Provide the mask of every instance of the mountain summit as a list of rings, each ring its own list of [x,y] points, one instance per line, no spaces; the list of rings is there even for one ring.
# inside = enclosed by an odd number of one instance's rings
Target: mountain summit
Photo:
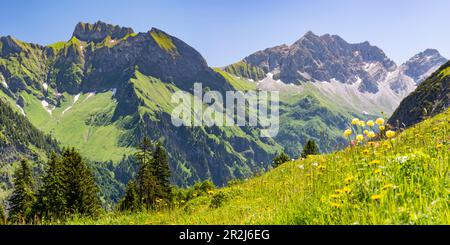
[[[113,39],[119,39],[123,38],[128,35],[134,33],[133,29],[128,27],[121,27],[117,25],[113,25],[109,24],[99,21],[93,24],[80,22],[77,24],[73,33],[73,36],[82,41],[91,42],[91,41],[96,43],[104,40],[108,35]]]
[[[149,136],[153,140],[160,140],[168,150],[172,174],[172,181],[181,185],[187,185],[199,180],[211,179],[217,184],[224,184],[230,179],[247,177],[255,170],[266,168],[274,155],[281,147],[271,139],[261,140],[258,129],[214,127],[175,127],[171,121],[171,113],[176,104],[171,102],[171,94],[181,90],[186,91],[191,97],[194,83],[201,83],[204,89],[224,92],[234,89],[227,77],[211,68],[199,52],[181,40],[161,30],[154,28],[147,32],[136,33],[130,28],[98,22],[93,24],[78,23],[70,40],[46,46],[35,45],[19,41],[11,37],[0,37],[0,97],[12,103],[15,110],[25,115],[28,120],[46,133],[50,133],[65,146],[75,146],[90,160],[103,162],[110,161],[129,171],[126,175],[133,174],[130,164],[135,148],[144,136]]]
[[[393,61],[378,47],[372,45],[368,42],[356,43],[349,43],[339,36],[327,34],[320,36],[310,31],[291,45],[283,45],[259,51],[246,57],[237,63],[226,66],[224,70],[237,76],[260,81],[259,87],[268,90],[281,90],[292,91],[296,89],[281,86],[282,84],[297,86],[297,91],[314,86],[326,97],[332,97],[336,100],[341,101],[340,105],[366,112],[375,113],[381,111],[391,113],[405,96],[411,92],[427,77],[447,60],[435,49],[428,49],[416,55],[405,63],[399,66]]]

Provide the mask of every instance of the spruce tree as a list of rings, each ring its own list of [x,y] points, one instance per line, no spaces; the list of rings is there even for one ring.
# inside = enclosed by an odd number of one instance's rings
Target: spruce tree
[[[281,153],[272,160],[272,163],[274,167],[277,167],[286,162],[290,160],[289,156],[283,152]]]
[[[66,187],[64,181],[64,176],[63,167],[60,159],[56,155],[55,153],[52,153],[44,176],[42,179],[42,186],[39,192],[38,199],[38,211],[43,218],[54,219],[54,218],[59,219],[64,217],[66,210],[66,197],[65,195],[66,191]]]
[[[139,147],[139,151],[137,152],[135,156],[139,166],[138,174],[136,179],[140,201],[147,209],[152,208],[156,200],[157,188],[158,183],[156,178],[154,174],[155,170],[152,162],[153,160],[153,145],[150,140],[145,136]]]
[[[132,211],[136,211],[140,209],[140,202],[138,193],[138,189],[136,184],[134,181],[130,181],[127,186],[126,190],[125,195],[120,202],[118,206],[120,211],[127,211],[125,210]]]
[[[301,156],[302,158],[306,158],[309,155],[315,155],[320,154],[319,151],[318,147],[315,141],[313,140],[308,140],[302,151]]]
[[[79,153],[73,149],[66,149],[62,156],[63,173],[64,179],[66,207],[69,213],[74,213],[82,215],[89,215],[91,216],[97,214],[100,209],[100,202],[98,196],[98,190],[91,171],[85,163]]]
[[[11,197],[9,199],[9,204],[10,208],[9,213],[9,220],[14,223],[30,223],[33,219],[33,207],[36,201],[35,194],[33,188],[34,184],[32,174],[32,170],[30,166],[27,161],[23,159],[20,162],[19,168],[15,172],[13,181],[14,187]]]
[[[169,181],[170,175],[169,161],[168,158],[167,153],[161,142],[157,142],[153,155],[153,163],[155,171],[154,173],[157,181],[158,187],[158,197],[162,199],[169,199],[171,192],[170,179]]]

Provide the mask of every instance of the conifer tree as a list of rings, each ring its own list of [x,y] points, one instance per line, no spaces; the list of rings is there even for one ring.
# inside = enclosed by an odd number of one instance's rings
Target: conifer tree
[[[32,174],[32,170],[30,166],[27,161],[23,159],[20,163],[19,167],[14,175],[14,188],[11,196],[9,200],[9,204],[10,208],[9,213],[9,218],[11,222],[16,223],[28,223],[32,221],[33,217],[33,207],[36,201],[35,194],[33,188],[34,184]]]
[[[157,181],[158,187],[158,194],[157,194],[159,198],[166,199],[170,197],[171,188],[170,183],[170,171],[168,158],[167,153],[161,142],[157,142],[153,155],[153,163],[155,171],[154,173]]]
[[[286,162],[290,160],[289,156],[285,153],[283,152],[281,153],[272,160],[272,163],[274,167],[277,167]]]
[[[127,186],[126,190],[125,195],[119,204],[119,210],[122,211],[128,210],[131,211],[136,211],[140,209],[140,202],[138,193],[138,189],[136,184],[134,181],[130,181]]]
[[[66,197],[65,195],[66,191],[66,187],[64,181],[64,174],[61,161],[54,152],[50,157],[46,171],[44,176],[42,180],[42,186],[39,192],[38,199],[38,211],[43,218],[54,218],[59,219],[64,217],[66,210]]]
[[[157,188],[158,183],[156,178],[154,174],[155,170],[152,162],[153,160],[153,145],[150,140],[145,136],[139,147],[139,151],[135,154],[139,167],[136,180],[137,181],[138,193],[141,202],[147,209],[151,208],[154,204],[156,200]]]
[[[63,154],[62,159],[65,193],[66,207],[69,213],[75,213],[83,215],[96,215],[100,209],[100,203],[97,195],[98,191],[98,187],[97,187],[90,169],[86,165],[79,153],[73,149],[66,149]]]
[[[308,140],[302,151],[301,156],[302,158],[306,158],[309,155],[315,155],[319,154],[319,150],[317,145],[315,141],[313,140]]]

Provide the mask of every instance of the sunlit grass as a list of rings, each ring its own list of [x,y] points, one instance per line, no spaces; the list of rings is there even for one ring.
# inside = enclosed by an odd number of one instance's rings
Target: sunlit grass
[[[208,195],[195,198],[184,204],[176,203],[180,207],[157,211],[129,214],[109,213],[96,219],[76,218],[68,223],[73,224],[450,224],[449,128],[450,110],[423,122],[390,139],[381,141],[365,142],[349,147],[342,151],[327,155],[313,156],[303,160],[297,160],[286,163],[264,175],[218,190]],[[219,193],[224,197],[221,207],[210,206],[212,201]]]

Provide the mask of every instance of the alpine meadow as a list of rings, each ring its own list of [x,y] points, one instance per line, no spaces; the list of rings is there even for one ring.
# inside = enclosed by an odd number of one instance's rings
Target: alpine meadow
[[[140,3],[123,10],[113,1],[105,17],[103,7],[91,6],[98,12],[69,13],[55,26],[47,21],[39,29],[31,22],[43,23],[25,2],[28,17],[15,24],[11,19],[7,28],[0,24],[0,225],[208,225],[450,225],[450,62],[443,56],[448,54],[448,35],[430,34],[435,28],[427,21],[426,31],[421,27],[397,28],[399,33],[406,33],[414,29],[417,40],[408,40],[408,45],[399,45],[400,36],[392,36],[386,18],[394,27],[400,24],[389,12],[380,13],[375,26],[369,16],[350,28],[338,11],[327,16],[321,14],[314,18],[295,3],[270,4],[270,12],[265,1],[254,10],[243,4],[248,13],[244,16],[219,3],[200,7],[183,3],[164,13],[161,3]],[[139,31],[121,25],[132,24],[141,30],[151,20],[168,32],[154,27]],[[44,0],[39,8],[59,9],[67,4],[49,7]],[[357,3],[353,14],[359,17],[360,6],[367,4]],[[220,6],[228,16],[214,16]],[[315,3],[307,3],[304,8],[314,9]],[[343,36],[323,32],[331,29]],[[373,38],[377,45],[367,41],[354,42]],[[72,29],[72,35],[58,36]],[[308,31],[311,27],[324,34]],[[56,36],[66,41],[54,42]],[[120,23],[115,25],[97,19]],[[423,47],[419,42],[436,47]],[[418,38],[427,35],[427,42]],[[349,5],[333,3],[335,7]],[[41,45],[32,40],[43,40]]]

